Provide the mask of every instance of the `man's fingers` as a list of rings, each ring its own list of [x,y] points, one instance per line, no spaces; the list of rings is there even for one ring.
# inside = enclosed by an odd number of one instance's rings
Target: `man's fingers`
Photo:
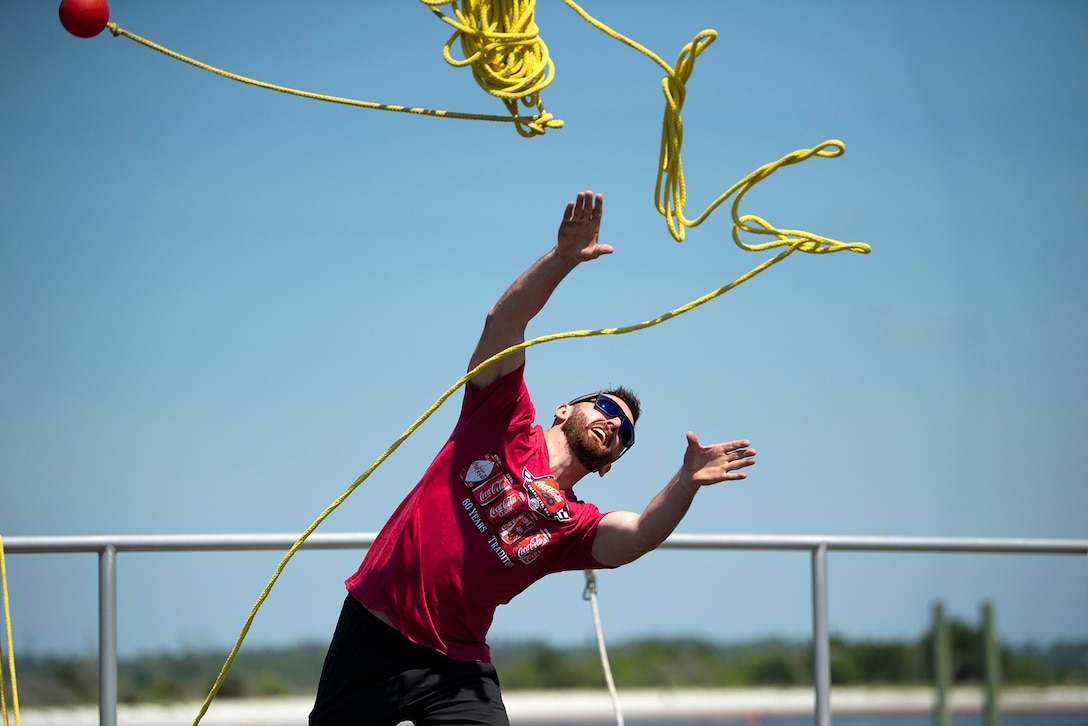
[[[577,195],[578,206],[577,211],[579,219],[586,219],[592,215],[593,205],[594,198],[591,191],[588,190]]]

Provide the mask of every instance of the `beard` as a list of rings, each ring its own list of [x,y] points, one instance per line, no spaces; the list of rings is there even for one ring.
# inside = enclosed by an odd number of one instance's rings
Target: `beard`
[[[583,411],[575,411],[563,422],[561,429],[570,448],[578,462],[590,472],[596,471],[611,463],[613,459],[612,451],[591,432],[588,427],[588,418]]]

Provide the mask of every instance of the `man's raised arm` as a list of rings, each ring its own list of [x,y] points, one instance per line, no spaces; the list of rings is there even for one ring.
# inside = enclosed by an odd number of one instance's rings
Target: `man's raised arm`
[[[557,244],[516,279],[488,312],[483,331],[469,362],[468,371],[492,356],[524,341],[527,323],[541,311],[558,285],[578,264],[612,252],[613,246],[598,242],[603,206],[603,195],[580,191],[576,199],[567,204],[559,229]],[[470,385],[477,389],[484,388],[498,378],[518,368],[524,362],[524,351],[517,351],[489,366],[470,379]]]

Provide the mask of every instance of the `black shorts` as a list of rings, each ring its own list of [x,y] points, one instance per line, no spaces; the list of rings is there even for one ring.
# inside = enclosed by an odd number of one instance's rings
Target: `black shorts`
[[[509,726],[496,672],[490,663],[464,662],[451,659],[429,648],[415,644],[371,614],[364,606],[349,595],[345,600],[322,670],[314,707],[309,717],[309,726],[392,726],[407,721],[419,726],[456,724],[468,726]]]

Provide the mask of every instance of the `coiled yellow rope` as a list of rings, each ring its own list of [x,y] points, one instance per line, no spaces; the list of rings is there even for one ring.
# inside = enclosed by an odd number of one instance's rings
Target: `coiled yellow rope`
[[[20,726],[20,715],[11,624],[10,610],[3,542],[2,536],[0,536],[0,585],[2,592],[6,637],[7,657],[7,666],[10,674],[14,720],[15,726]],[[3,714],[3,720],[4,726],[9,726],[9,719],[4,676],[4,661],[0,657],[0,710]]]
[[[561,128],[563,124],[544,109],[540,94],[554,79],[554,67],[535,21],[535,0],[420,0],[439,18],[455,29],[443,48],[444,59],[451,65],[457,67],[469,66],[478,85],[486,92],[502,100],[516,125],[517,132],[525,137],[541,135],[549,128]],[[520,106],[537,109],[534,116],[526,120],[520,115]],[[456,17],[451,18],[438,9],[448,4]],[[456,59],[452,52],[453,44],[459,44],[462,56]]]

